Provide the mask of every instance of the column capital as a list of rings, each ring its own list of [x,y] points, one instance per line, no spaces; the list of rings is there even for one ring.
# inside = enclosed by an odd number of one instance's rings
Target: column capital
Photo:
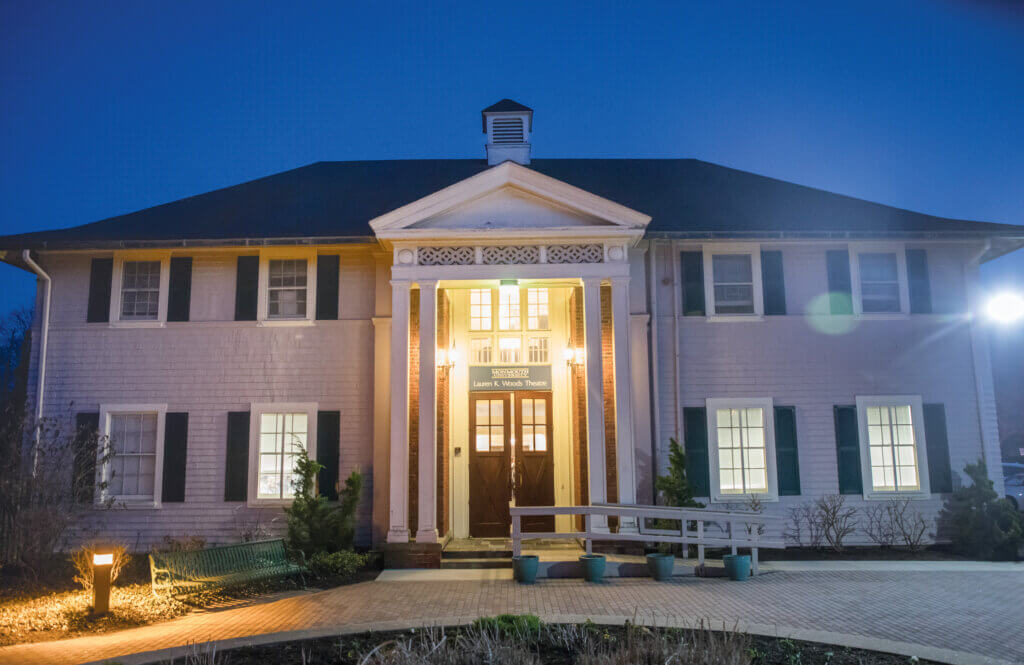
[[[630,276],[615,276],[608,278],[612,286],[628,286],[630,283]]]
[[[411,280],[391,279],[389,283],[393,289],[409,289],[411,286]]]
[[[603,277],[582,277],[581,280],[585,287],[599,287],[604,279]]]
[[[436,278],[416,278],[414,281],[420,286],[421,290],[426,289],[436,289],[440,280]]]

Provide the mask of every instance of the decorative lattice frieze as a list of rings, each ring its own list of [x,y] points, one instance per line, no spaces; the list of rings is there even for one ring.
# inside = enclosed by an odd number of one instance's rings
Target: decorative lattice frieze
[[[467,246],[444,246],[442,247],[420,247],[418,250],[418,264],[423,265],[471,265],[475,263],[475,248]]]
[[[547,247],[547,262],[555,264],[582,263],[599,263],[603,262],[604,256],[603,247],[598,244],[581,244],[579,245],[552,245]]]
[[[520,265],[535,264],[539,262],[540,254],[538,246],[487,246],[482,248],[482,263],[489,265],[506,265],[515,264]]]

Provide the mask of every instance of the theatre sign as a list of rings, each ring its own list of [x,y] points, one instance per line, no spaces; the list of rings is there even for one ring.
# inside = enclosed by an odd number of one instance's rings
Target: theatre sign
[[[551,366],[512,366],[503,365],[499,366],[469,366],[470,391],[505,391],[528,390],[551,390]]]

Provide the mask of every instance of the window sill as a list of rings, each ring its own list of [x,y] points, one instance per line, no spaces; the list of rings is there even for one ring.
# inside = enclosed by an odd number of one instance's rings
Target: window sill
[[[113,321],[109,323],[109,328],[161,328],[165,327],[165,322],[154,320],[144,320],[140,321]]]
[[[105,501],[94,505],[94,509],[101,510],[115,509],[138,510],[152,510],[161,508],[160,502],[152,499],[141,499],[117,497],[113,497],[109,508]],[[108,496],[107,501],[112,499]]]
[[[251,499],[246,501],[247,507],[256,508],[272,508],[277,507],[282,508],[290,506],[293,503],[294,499]]]
[[[875,491],[864,492],[863,497],[865,501],[884,501],[892,499],[926,500],[932,498],[932,494],[922,491],[893,492]]]
[[[764,494],[753,494],[743,493],[741,494],[716,494],[710,499],[711,503],[720,504],[724,503],[729,504],[745,503],[755,496],[759,501],[767,503],[777,503],[779,499],[778,495]]]
[[[764,315],[756,314],[710,314],[705,317],[708,322],[742,322],[763,321],[765,317]]]
[[[258,322],[259,327],[309,327],[313,326],[315,322],[310,319],[265,319]]]
[[[863,313],[863,312],[855,315],[857,319],[868,320],[905,320],[910,318],[910,313],[896,313],[898,312],[880,313]]]

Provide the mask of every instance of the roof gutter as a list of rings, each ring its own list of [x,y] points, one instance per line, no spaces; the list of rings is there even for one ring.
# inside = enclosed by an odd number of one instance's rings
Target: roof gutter
[[[38,383],[37,387],[34,432],[34,440],[32,462],[32,470],[33,476],[37,474],[43,405],[48,338],[49,319],[52,285],[51,277],[30,257],[30,250],[23,250],[22,259],[45,284],[44,299],[41,323],[41,338],[39,356]]]

